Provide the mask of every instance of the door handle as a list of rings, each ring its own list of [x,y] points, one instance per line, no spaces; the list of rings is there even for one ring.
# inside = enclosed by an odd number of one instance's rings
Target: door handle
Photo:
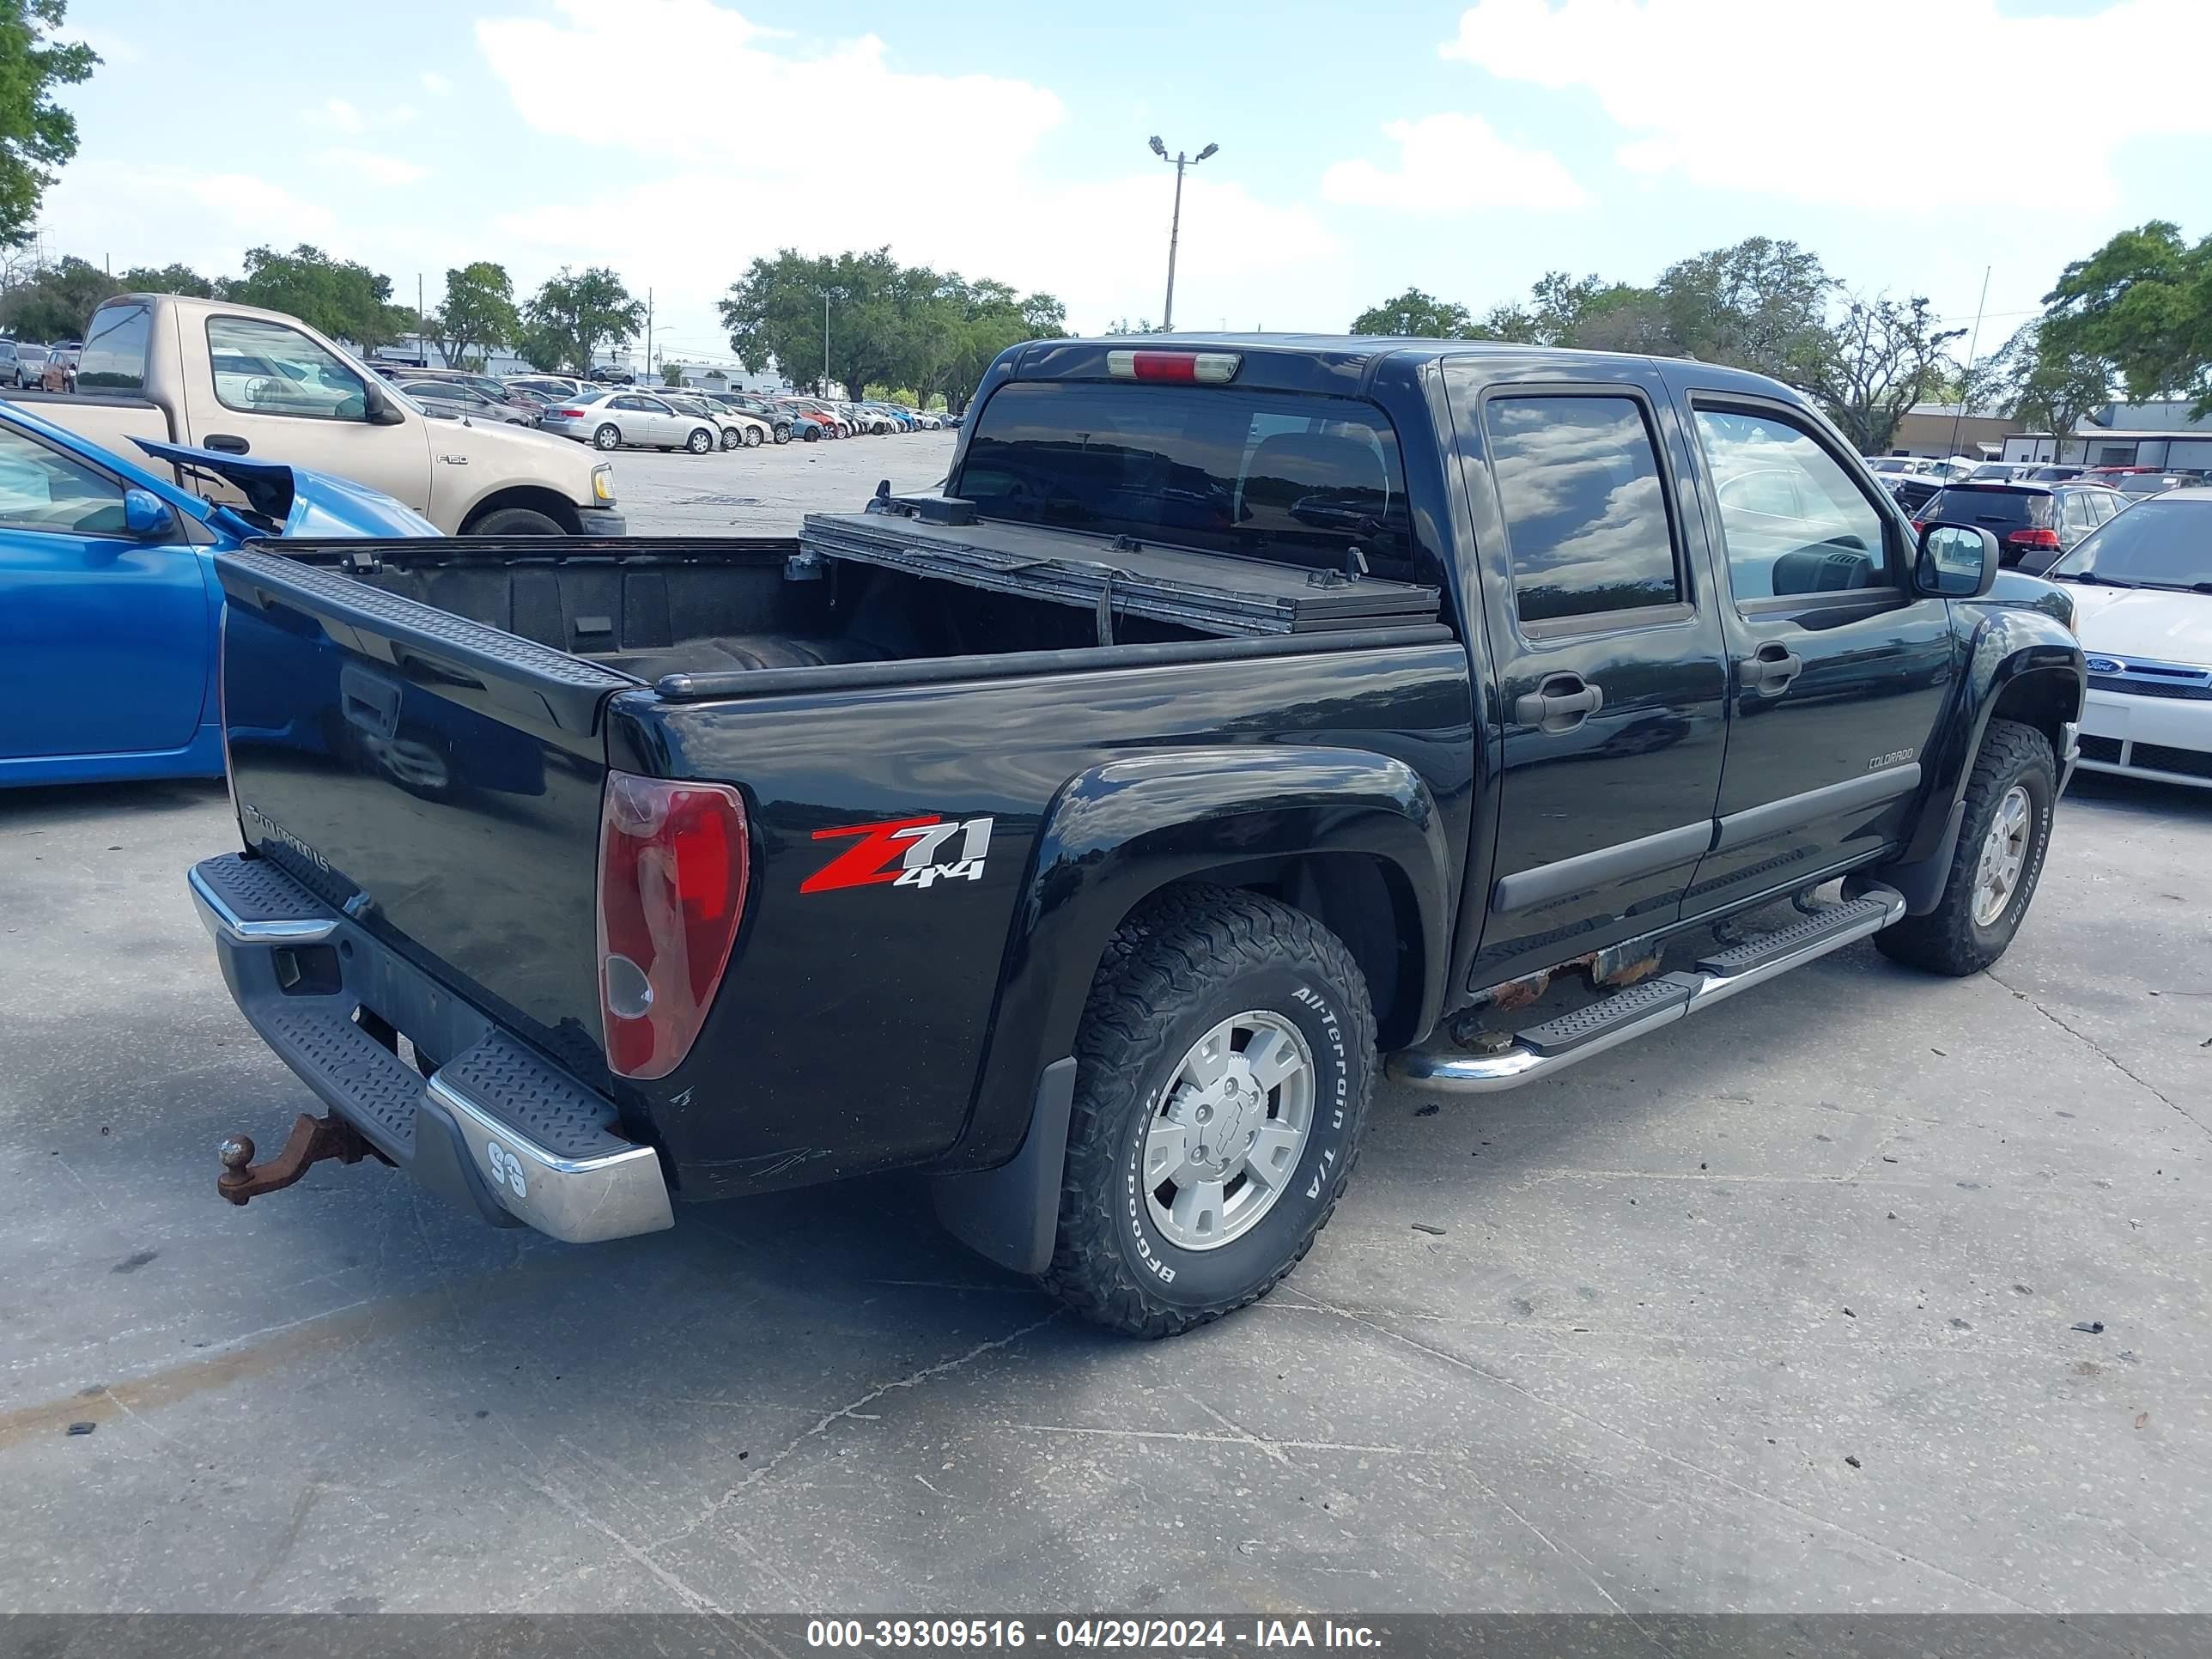
[[[1740,660],[1738,667],[1741,684],[1744,689],[1755,690],[1765,696],[1779,695],[1803,669],[1802,659],[1776,641],[1762,645],[1754,656]]]
[[[245,438],[228,434],[208,434],[204,438],[203,447],[210,450],[228,453],[242,455],[248,453],[250,445]]]
[[[1516,701],[1514,710],[1517,723],[1554,732],[1571,730],[1603,706],[1603,695],[1601,687],[1585,683],[1577,673],[1564,672],[1547,676],[1534,693],[1523,695]]]

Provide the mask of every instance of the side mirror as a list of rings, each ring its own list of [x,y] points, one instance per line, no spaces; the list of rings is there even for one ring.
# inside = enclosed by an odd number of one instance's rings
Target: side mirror
[[[2001,548],[1994,535],[1984,528],[1936,521],[1926,525],[1920,535],[1914,578],[1915,591],[1925,596],[1964,599],[1982,598],[1990,591],[2001,565]]]
[[[373,382],[364,385],[366,418],[368,423],[384,426],[404,424],[405,415],[402,409],[384,394],[380,386]]]
[[[125,528],[127,533],[142,540],[172,535],[175,530],[175,522],[170,508],[157,496],[144,489],[126,489],[124,496]]]

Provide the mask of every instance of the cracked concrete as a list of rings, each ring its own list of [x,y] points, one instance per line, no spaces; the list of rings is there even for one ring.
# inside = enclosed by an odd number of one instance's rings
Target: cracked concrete
[[[1547,1084],[1416,1116],[1417,1097],[1385,1091],[1351,1193],[1310,1258],[1267,1304],[1173,1343],[1140,1346],[1095,1333],[944,1239],[915,1184],[886,1180],[680,1212],[676,1231],[584,1250],[478,1227],[379,1168],[321,1168],[286,1194],[234,1212],[211,1194],[219,1135],[287,1122],[303,1094],[230,1009],[181,889],[182,867],[229,836],[221,790],[167,785],[0,798],[0,1607],[20,1609],[978,1610],[986,1607],[1622,1610],[2206,1610],[2212,1603],[2212,1223],[2201,1113],[2212,1073],[2212,799],[2105,783],[2068,799],[2035,912],[1997,977],[1931,981],[1858,947]]]

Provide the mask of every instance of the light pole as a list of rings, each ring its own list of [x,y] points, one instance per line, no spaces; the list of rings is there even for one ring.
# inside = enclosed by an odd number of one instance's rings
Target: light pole
[[[1176,183],[1166,289],[1161,332],[1172,331],[1172,310],[1176,252],[1179,237],[1180,202],[1185,169],[1205,161],[1218,152],[1218,145],[1210,143],[1194,157],[1179,151],[1170,159],[1161,138],[1156,134],[1148,140],[1152,151],[1164,161],[1170,161],[1176,169]]]
[[[824,329],[823,380],[821,395],[826,398],[830,396],[830,295],[826,289],[823,295],[824,308]]]

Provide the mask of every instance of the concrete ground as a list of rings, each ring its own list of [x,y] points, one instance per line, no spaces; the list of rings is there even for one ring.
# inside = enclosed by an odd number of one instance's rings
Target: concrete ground
[[[2212,796],[2082,780],[2063,807],[2041,896],[1996,973],[1952,982],[1896,969],[1863,944],[1544,1085],[1465,1103],[1383,1090],[1349,1195],[1307,1262],[1267,1304],[1179,1340],[1144,1346],[1092,1331],[941,1236],[915,1183],[888,1180],[680,1211],[676,1231],[585,1249],[476,1225],[378,1166],[320,1166],[295,1189],[233,1211],[214,1196],[217,1139],[243,1127],[271,1145],[310,1097],[234,1013],[182,890],[183,869],[234,836],[220,787],[161,784],[0,795],[0,1607],[13,1610],[2212,1610],[2212,1213],[2206,1161],[2212,1115]],[[922,437],[722,458],[623,458],[626,507],[648,529],[644,475],[744,475],[766,501],[773,468],[849,468],[926,485]]]
[[[881,479],[888,477],[898,493],[918,493],[934,488],[948,470],[957,432],[942,429],[884,436],[792,443],[698,456],[626,449],[614,456],[618,502],[633,534],[794,534],[805,511],[859,511]]]

